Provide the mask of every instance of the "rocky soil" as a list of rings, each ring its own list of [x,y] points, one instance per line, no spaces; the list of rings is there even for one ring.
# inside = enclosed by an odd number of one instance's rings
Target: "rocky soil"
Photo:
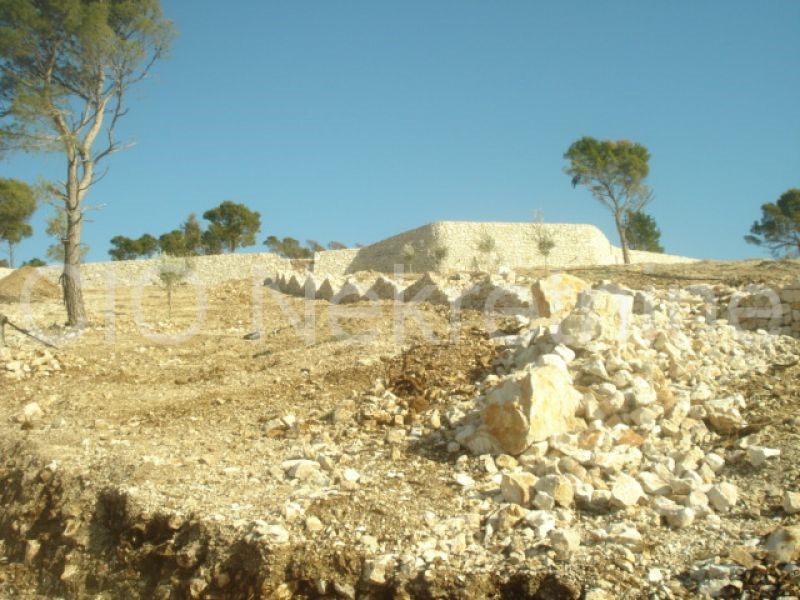
[[[10,331],[0,356],[0,598],[568,598],[797,597],[800,592],[800,416],[800,342],[792,337],[734,329],[709,311],[698,290],[673,293],[667,287],[708,284],[788,283],[800,274],[797,263],[740,263],[673,266],[655,273],[627,270],[579,271],[568,306],[561,299],[548,319],[464,311],[455,330],[447,307],[422,304],[399,314],[391,301],[333,306],[322,300],[309,304],[248,281],[230,282],[208,290],[205,314],[193,335],[180,336],[196,322],[198,299],[190,287],[179,290],[171,319],[161,289],[89,292],[91,325],[79,335],[59,328],[63,307],[47,299],[33,306],[31,320],[19,303],[0,304],[0,312],[56,342],[56,351]]]

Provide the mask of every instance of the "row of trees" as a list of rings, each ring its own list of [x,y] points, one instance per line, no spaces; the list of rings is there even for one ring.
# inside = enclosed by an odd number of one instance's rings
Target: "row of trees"
[[[202,218],[209,223],[205,230],[194,213],[190,214],[186,221],[178,228],[160,235],[158,238],[150,234],[144,234],[138,238],[131,238],[119,235],[111,239],[111,247],[109,254],[113,260],[128,260],[151,257],[157,253],[178,257],[219,254],[224,251],[235,252],[237,248],[252,246],[256,244],[256,237],[261,227],[261,217],[259,212],[251,210],[245,205],[226,200],[218,206],[203,213]],[[308,240],[304,247],[296,238],[286,237],[280,239],[272,234],[263,242],[270,250],[284,257],[293,259],[312,258],[314,253],[326,249],[314,240]],[[340,242],[333,241],[328,244],[328,249],[342,249],[348,247]]]
[[[113,260],[128,260],[152,256],[157,253],[180,257],[219,254],[226,250],[233,253],[237,248],[255,245],[256,236],[261,226],[261,217],[259,212],[250,210],[246,205],[226,200],[218,206],[203,213],[203,219],[209,222],[207,228],[203,229],[195,214],[190,214],[186,221],[178,228],[162,234],[157,238],[150,234],[145,234],[135,239],[119,235],[112,238],[109,253]]]

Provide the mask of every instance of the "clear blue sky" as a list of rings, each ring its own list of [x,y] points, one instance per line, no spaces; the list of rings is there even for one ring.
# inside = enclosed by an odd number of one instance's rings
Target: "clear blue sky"
[[[121,133],[137,146],[110,159],[110,174],[88,194],[87,204],[106,204],[86,227],[85,240],[92,248],[88,260],[107,260],[108,240],[115,235],[159,234],[178,226],[191,211],[200,213],[228,198],[261,211],[263,222],[259,243],[269,234],[366,244],[434,220],[527,221],[538,207],[547,222],[594,223],[617,244],[611,216],[583,189],[573,189],[562,170],[564,150],[581,135],[639,141],[652,152],[650,183],[656,195],[648,210],[657,220],[667,252],[706,258],[735,259],[764,254],[742,240],[764,203],[775,201],[784,190],[800,186],[800,3],[796,0],[642,2],[638,0],[598,2],[431,0],[375,1],[164,0],[164,10],[180,32],[169,60],[157,65],[152,78],[134,90]],[[0,176],[27,179],[62,177],[61,157],[22,156],[0,162]],[[19,247],[20,260],[44,255],[43,209],[32,223],[39,233]]]

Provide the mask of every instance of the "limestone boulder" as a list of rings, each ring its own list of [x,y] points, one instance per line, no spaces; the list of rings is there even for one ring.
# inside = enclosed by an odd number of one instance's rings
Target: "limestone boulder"
[[[531,293],[538,317],[555,318],[562,318],[569,314],[575,307],[579,294],[590,287],[589,283],[576,277],[560,272],[538,280],[531,287]]]
[[[575,427],[575,414],[582,396],[574,387],[570,375],[562,369],[552,365],[536,366],[530,365],[514,376],[508,378],[487,394],[486,403],[481,413],[481,423],[477,430],[463,443],[474,452],[482,453],[489,449],[499,448],[506,454],[519,455],[535,442],[545,441],[551,436],[567,432]]]
[[[601,290],[585,290],[578,295],[575,308],[562,322],[556,335],[556,341],[573,348],[584,348],[594,342],[602,342],[608,344],[622,344],[628,339],[631,320],[633,297],[628,295],[614,294]]]

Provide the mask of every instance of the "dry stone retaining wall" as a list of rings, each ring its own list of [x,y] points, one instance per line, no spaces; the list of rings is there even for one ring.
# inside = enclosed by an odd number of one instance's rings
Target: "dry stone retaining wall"
[[[270,253],[251,253],[249,254],[228,254],[194,257],[189,259],[192,265],[192,278],[199,283],[211,285],[229,280],[256,277],[265,278],[279,269],[291,268],[291,261]],[[97,289],[115,285],[128,286],[158,283],[158,272],[162,261],[158,258],[82,264],[81,275],[84,287],[88,289]],[[51,282],[57,282],[62,270],[62,266],[51,266],[40,269],[39,273]]]
[[[432,223],[386,239],[361,249],[316,253],[315,258],[315,272],[326,275],[341,275],[369,270],[391,273],[404,261],[404,250],[408,245],[415,250],[409,270],[447,272],[479,269],[494,270],[504,265],[513,268],[543,267],[544,261],[536,246],[535,225],[531,223],[465,222],[447,222]],[[548,259],[548,265],[557,268],[592,265],[622,264],[622,251],[610,243],[602,231],[593,225],[579,224],[546,224],[541,225],[556,243]],[[647,252],[631,251],[631,258],[634,263],[672,263],[691,262],[695,260],[686,257]],[[496,247],[490,252],[482,252],[479,248],[481,240],[492,239]],[[443,259],[436,256],[437,248],[446,252]]]

